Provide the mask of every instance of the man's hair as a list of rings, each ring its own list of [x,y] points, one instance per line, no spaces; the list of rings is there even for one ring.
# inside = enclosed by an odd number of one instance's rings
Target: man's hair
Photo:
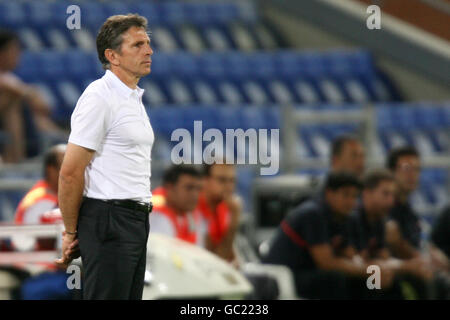
[[[418,152],[414,147],[410,146],[406,146],[397,148],[391,150],[387,158],[386,165],[386,167],[392,171],[396,169],[399,158],[406,156],[412,156],[419,157],[419,153]]]
[[[329,190],[336,191],[341,188],[346,187],[354,187],[360,190],[362,186],[360,181],[354,174],[344,171],[335,171],[337,172],[332,172],[328,174],[324,187],[325,190]]]
[[[15,41],[19,41],[19,39],[16,33],[10,30],[4,29],[0,29],[0,52],[12,42]]]
[[[181,164],[177,165],[173,165],[171,166],[164,172],[163,177],[163,184],[176,184],[178,180],[181,175],[187,175],[199,178],[201,178],[203,175],[201,168],[195,165],[189,164]]]
[[[44,156],[43,167],[43,172],[44,178],[48,179],[47,174],[47,168],[50,167],[59,168],[60,163],[58,163],[58,156],[61,152],[64,153],[66,148],[66,144],[58,144],[48,149]]]
[[[104,69],[110,69],[110,63],[105,56],[105,49],[111,49],[120,51],[123,40],[122,36],[129,28],[134,27],[143,28],[147,32],[147,19],[144,17],[137,14],[129,14],[125,15],[118,15],[110,16],[103,24],[98,33],[96,41],[98,57]]]
[[[203,171],[205,176],[208,177],[211,175],[212,167],[216,165],[233,165],[231,164],[227,164],[226,161],[226,157],[222,157],[220,160],[222,161],[222,163],[216,162],[214,162],[211,164],[204,163],[203,166]]]
[[[360,143],[360,140],[355,136],[348,134],[344,134],[346,135],[341,135],[336,138],[332,143],[331,150],[331,157],[339,156],[341,154],[344,147],[346,143],[351,142],[356,142]]]
[[[364,176],[363,181],[363,188],[368,190],[372,190],[378,187],[381,183],[385,181],[394,182],[395,180],[393,175],[389,170],[385,169],[375,169],[370,171]]]

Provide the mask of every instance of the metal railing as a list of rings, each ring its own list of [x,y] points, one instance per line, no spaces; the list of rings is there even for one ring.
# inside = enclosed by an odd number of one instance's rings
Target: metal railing
[[[365,104],[360,109],[346,110],[311,110],[297,109],[291,105],[286,105],[282,107],[282,126],[283,134],[281,135],[282,147],[284,151],[283,167],[287,173],[294,173],[300,169],[326,169],[329,165],[329,159],[319,158],[298,158],[294,147],[299,145],[299,138],[298,129],[303,125],[336,124],[360,124],[359,128],[366,151],[366,167],[370,168],[384,165],[384,159],[381,155],[376,153],[376,145],[378,132],[377,129],[378,125],[377,120],[376,107],[371,104]],[[450,175],[450,153],[441,155],[428,155],[421,159],[423,167],[442,168],[448,170]]]

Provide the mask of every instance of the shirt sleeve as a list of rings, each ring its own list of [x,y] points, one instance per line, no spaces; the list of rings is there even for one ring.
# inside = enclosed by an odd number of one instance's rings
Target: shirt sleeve
[[[329,238],[326,223],[326,221],[318,210],[316,210],[310,208],[303,210],[300,209],[296,211],[288,218],[286,222],[292,229],[308,246],[312,246],[329,242]]]
[[[162,214],[157,211],[153,211],[150,215],[149,221],[150,223],[150,233],[157,233],[166,235],[170,237],[175,238],[176,236],[175,229],[171,221],[166,216]]]
[[[71,117],[71,131],[68,142],[93,150],[98,150],[105,136],[109,126],[110,116],[110,110],[107,103],[105,101],[98,93],[91,92],[87,93],[84,93],[80,98]]]
[[[449,232],[450,224],[450,207],[446,208],[438,217],[434,223],[431,234],[431,241],[438,247],[442,249],[443,248],[450,245],[450,237],[448,236]]]

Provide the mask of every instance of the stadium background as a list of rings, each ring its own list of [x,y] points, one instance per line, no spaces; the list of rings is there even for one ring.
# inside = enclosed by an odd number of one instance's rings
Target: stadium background
[[[448,1],[391,1],[389,6],[386,1],[234,1],[45,1],[0,1],[0,26],[17,31],[24,49],[19,66],[15,72],[21,79],[40,87],[53,107],[52,118],[67,129],[71,113],[81,93],[89,83],[103,74],[95,49],[95,34],[106,17],[114,14],[138,13],[148,18],[154,52],[151,75],[141,80],[139,85],[145,89],[144,100],[156,137],[152,158],[152,187],[159,185],[162,169],[170,164],[171,132],[179,127],[193,131],[193,120],[203,120],[203,129],[217,128],[224,132],[226,128],[280,129],[280,174],[295,173],[320,176],[327,170],[330,142],[341,133],[357,133],[365,142],[368,167],[383,165],[386,154],[393,146],[412,144],[420,151],[423,162],[420,187],[412,198],[413,205],[421,215],[425,239],[436,214],[448,202],[450,179],[450,66]],[[11,222],[15,208],[27,189],[41,176],[41,156],[46,147],[60,141],[57,137],[42,136],[34,144],[35,156],[20,164],[0,164],[0,221]],[[255,214],[252,201],[252,184],[259,175],[258,166],[241,165],[238,169],[237,191],[244,199],[246,218]],[[369,3],[381,4],[383,12],[381,30],[367,30],[365,9]],[[66,27],[67,7],[76,3],[81,9],[81,30],[70,30]],[[0,130],[0,143],[4,144],[8,137]]]

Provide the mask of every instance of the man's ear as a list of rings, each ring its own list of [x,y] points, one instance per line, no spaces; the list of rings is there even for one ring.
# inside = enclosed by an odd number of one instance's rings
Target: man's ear
[[[119,61],[117,55],[118,57],[118,53],[112,49],[105,49],[104,55],[111,65],[117,66],[119,65]]]

